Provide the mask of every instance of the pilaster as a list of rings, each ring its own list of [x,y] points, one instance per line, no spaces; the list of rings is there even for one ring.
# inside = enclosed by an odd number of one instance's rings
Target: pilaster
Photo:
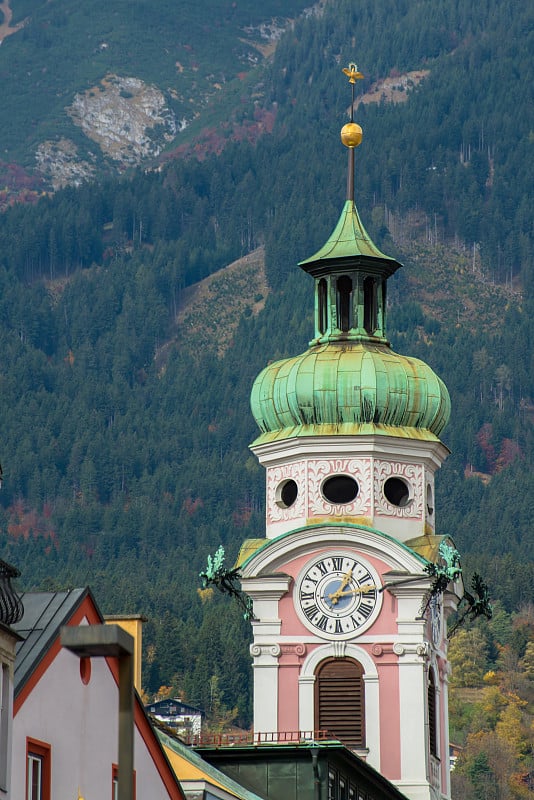
[[[278,661],[281,651],[280,647],[277,643],[265,644],[255,644],[250,645],[250,652],[253,658],[254,682],[254,733],[273,733],[278,731]]]
[[[399,734],[401,773],[400,781],[394,781],[412,800],[422,800],[430,797],[430,786],[427,705],[427,664],[431,651],[430,645],[425,636],[426,621],[421,612],[424,606],[425,597],[430,585],[430,578],[425,574],[411,576],[389,573],[386,583],[390,592],[396,596],[398,607],[397,621],[398,633],[393,649],[398,658],[398,671],[400,706],[400,729]]]

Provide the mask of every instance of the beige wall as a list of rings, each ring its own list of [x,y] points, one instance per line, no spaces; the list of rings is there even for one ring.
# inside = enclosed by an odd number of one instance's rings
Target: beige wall
[[[142,686],[142,625],[146,618],[141,615],[109,615],[104,618],[106,624],[117,624],[133,637],[134,641],[134,686],[138,693],[141,694]]]

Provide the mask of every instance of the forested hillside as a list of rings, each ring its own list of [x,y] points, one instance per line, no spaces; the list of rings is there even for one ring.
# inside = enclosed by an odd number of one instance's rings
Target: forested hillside
[[[46,187],[54,173],[49,170],[52,161],[71,179],[117,169],[155,157],[166,143],[173,142],[174,148],[189,139],[190,128],[204,126],[215,119],[229,121],[239,108],[242,93],[259,92],[255,70],[274,47],[277,37],[306,6],[305,0],[276,0],[228,2],[205,0],[201,3],[148,0],[71,3],[67,0],[5,0],[0,18],[0,71],[3,103],[0,112],[0,172],[20,186],[21,174],[8,168],[21,165],[33,177],[37,167]],[[129,153],[120,147],[120,139],[129,144]],[[144,141],[144,146],[134,158],[135,146]]]
[[[351,95],[340,68],[355,58],[366,77],[363,93],[381,79],[424,68],[429,73],[401,104],[366,103],[355,110],[365,138],[356,155],[356,199],[364,223],[382,249],[406,266],[391,282],[389,332],[395,350],[424,358],[446,382],[452,397],[453,417],[442,438],[453,452],[439,475],[436,494],[438,528],[454,537],[469,574],[475,569],[484,575],[510,626],[533,595],[534,577],[532,532],[534,388],[532,355],[534,332],[531,195],[534,136],[532,93],[533,10],[525,3],[425,1],[418,2],[327,2],[322,15],[301,20],[282,37],[265,80],[265,104],[278,109],[273,131],[253,144],[229,142],[220,155],[197,160],[171,159],[160,169],[65,189],[32,205],[17,205],[0,216],[1,451],[5,482],[0,497],[5,559],[20,567],[25,588],[90,584],[106,613],[141,611],[148,616],[145,686],[152,693],[165,683],[223,717],[232,708],[241,724],[249,720],[247,629],[238,609],[218,597],[204,604],[196,589],[207,557],[223,542],[231,562],[243,539],[263,533],[263,472],[246,448],[256,435],[248,404],[251,382],[267,361],[304,349],[312,334],[312,288],[295,263],[313,253],[334,227],[344,198],[346,154],[338,139]],[[223,355],[211,347],[188,346],[187,332],[175,322],[186,288],[264,244],[269,290],[251,298]],[[218,340],[218,322],[208,313],[198,321],[207,339]],[[237,288],[222,286],[219,302],[232,306]],[[513,652],[525,659],[530,630]],[[486,668],[497,659],[495,647],[486,651]]]

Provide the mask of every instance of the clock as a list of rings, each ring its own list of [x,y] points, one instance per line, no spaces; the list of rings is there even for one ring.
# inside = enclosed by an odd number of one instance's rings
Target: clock
[[[432,640],[435,646],[441,642],[442,628],[442,601],[441,594],[437,595],[433,595],[429,603],[429,608],[431,631]]]
[[[330,554],[323,554],[307,563],[297,579],[294,595],[295,608],[301,620],[310,630],[326,638],[337,639],[350,639],[359,634],[373,623],[380,610],[382,599],[380,579],[373,567],[369,564],[349,553],[340,551]]]

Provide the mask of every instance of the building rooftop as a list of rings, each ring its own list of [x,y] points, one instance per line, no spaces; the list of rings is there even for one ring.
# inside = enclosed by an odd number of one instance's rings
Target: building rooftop
[[[79,588],[70,590],[51,592],[32,592],[24,593],[21,597],[24,608],[24,615],[18,623],[14,624],[13,629],[23,638],[17,648],[14,679],[15,696],[18,694],[37,665],[49,650],[52,643],[58,635],[60,627],[67,621],[89,592],[88,588]]]

